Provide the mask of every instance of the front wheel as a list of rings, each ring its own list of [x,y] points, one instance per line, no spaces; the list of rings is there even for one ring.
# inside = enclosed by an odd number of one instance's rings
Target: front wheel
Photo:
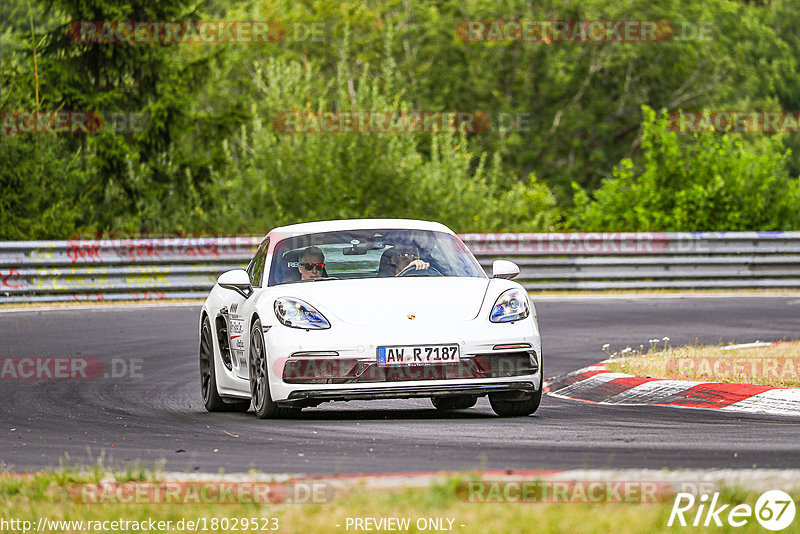
[[[296,408],[280,407],[272,400],[269,385],[268,359],[260,320],[256,319],[251,330],[251,338],[249,363],[251,398],[256,415],[261,419],[289,417],[297,414],[300,410]]]
[[[504,393],[489,394],[489,399],[492,409],[498,416],[505,417],[512,417],[527,416],[536,412],[541,402],[542,395],[544,384],[543,363],[540,359],[540,382],[538,390],[530,394],[519,394],[502,394]]]
[[[492,409],[498,416],[505,417],[512,417],[527,416],[533,414],[538,408],[540,404],[542,395],[542,388],[540,384],[540,388],[536,392],[529,394],[528,398],[510,400],[505,394],[489,394],[489,399]]]

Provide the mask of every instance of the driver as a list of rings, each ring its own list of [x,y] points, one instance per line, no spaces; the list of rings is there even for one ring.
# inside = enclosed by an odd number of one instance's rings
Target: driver
[[[301,276],[301,280],[311,280],[323,277],[325,267],[324,258],[324,254],[321,249],[315,246],[310,246],[300,254],[298,262],[298,269]]]
[[[420,259],[419,249],[414,246],[399,245],[392,249],[393,254],[389,257],[389,263],[394,266],[395,270],[394,276],[398,276],[402,272],[407,269],[412,270],[424,270],[429,268],[430,264]]]

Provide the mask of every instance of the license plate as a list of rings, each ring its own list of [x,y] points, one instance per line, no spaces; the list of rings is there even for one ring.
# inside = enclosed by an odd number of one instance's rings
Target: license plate
[[[378,347],[377,354],[377,365],[420,364],[443,363],[449,363],[458,362],[460,357],[459,346],[455,344],[450,345],[420,345],[398,346]]]

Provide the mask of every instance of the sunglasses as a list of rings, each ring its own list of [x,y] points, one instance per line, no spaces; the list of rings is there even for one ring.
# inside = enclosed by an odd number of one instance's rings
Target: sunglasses
[[[315,269],[318,271],[323,271],[325,267],[325,263],[306,263],[300,265],[305,268],[306,271],[311,271]]]

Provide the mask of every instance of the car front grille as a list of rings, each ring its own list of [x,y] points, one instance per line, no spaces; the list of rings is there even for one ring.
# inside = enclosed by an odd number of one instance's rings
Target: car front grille
[[[300,384],[325,384],[376,383],[429,380],[496,378],[530,375],[538,372],[538,361],[533,350],[471,355],[463,356],[457,363],[409,365],[397,365],[379,366],[375,361],[355,358],[289,358],[284,365],[283,381],[287,383]]]

